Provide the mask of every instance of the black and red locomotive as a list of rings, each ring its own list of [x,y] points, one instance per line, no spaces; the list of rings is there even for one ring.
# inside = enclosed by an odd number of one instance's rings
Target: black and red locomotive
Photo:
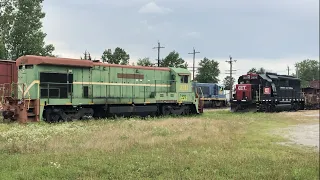
[[[304,109],[304,97],[302,91],[301,93],[300,79],[293,76],[281,75],[274,73],[257,74],[253,73],[248,73],[248,74],[240,76],[238,80],[238,84],[236,84],[235,91],[231,100],[231,110],[235,112],[238,111],[244,111],[251,110],[259,112],[273,112],[283,110],[295,110]]]

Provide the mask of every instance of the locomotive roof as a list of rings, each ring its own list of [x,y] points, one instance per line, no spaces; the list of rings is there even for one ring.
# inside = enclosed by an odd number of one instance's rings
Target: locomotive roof
[[[93,63],[91,61],[85,60],[74,59],[64,58],[48,57],[40,56],[27,55],[25,56],[20,57],[16,60],[16,64],[17,66],[22,65],[36,65],[41,64],[60,65],[72,66],[85,67],[93,67]]]
[[[263,79],[269,82],[273,82],[271,81],[281,79],[286,79],[294,81],[300,81],[300,79],[293,76],[285,75],[279,75],[275,73],[271,73],[267,72],[268,73],[260,74],[255,74],[261,77]],[[239,79],[243,79],[243,76],[247,76],[245,75],[241,76],[240,75]],[[251,72],[250,74],[252,74]]]
[[[272,82],[272,80],[265,74],[259,74],[259,76],[263,79],[267,80],[268,82]]]
[[[283,79],[296,80],[300,81],[300,79],[293,76],[285,75],[279,75],[275,73],[268,73],[268,72],[264,74],[258,74],[261,78],[266,80],[270,82],[275,79]]]
[[[182,75],[190,75],[191,74],[189,70],[182,68],[175,68],[171,67],[171,69],[175,71],[177,74]]]
[[[300,79],[293,76],[285,75],[279,75],[275,73],[266,73],[267,76],[272,79],[285,79],[296,80],[300,80]]]
[[[138,66],[124,65],[114,64],[110,64],[99,62],[94,62],[90,60],[85,60],[66,58],[49,57],[41,56],[27,55],[25,56],[19,57],[16,61],[16,66],[23,65],[36,65],[40,64],[55,65],[67,66],[84,67],[102,66],[109,67],[120,67],[125,68],[144,69],[153,70],[170,71],[170,68],[164,67],[154,67]],[[187,71],[190,73],[188,70]]]

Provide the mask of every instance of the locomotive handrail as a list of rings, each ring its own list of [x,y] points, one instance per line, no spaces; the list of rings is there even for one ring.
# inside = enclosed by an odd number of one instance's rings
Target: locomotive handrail
[[[20,99],[24,101],[26,99],[24,93],[26,85],[26,83],[3,83],[5,84],[1,84],[0,89],[2,90],[1,97],[1,103],[4,103],[4,98],[6,97],[10,97],[14,99]],[[30,92],[27,92],[28,98],[27,109],[31,108],[30,107],[30,105],[31,97]],[[19,97],[19,92],[21,92],[21,97]],[[25,102],[24,104],[23,103],[24,107],[26,106]],[[22,84],[22,89],[21,87]]]
[[[121,92],[123,88],[124,92],[126,88],[130,88],[131,84],[129,83],[121,83],[117,84],[117,82],[101,82],[87,83],[81,84],[81,82],[66,82],[62,83],[54,82],[41,82],[39,88],[40,88],[42,92],[47,91],[46,95],[42,96],[42,98],[47,98],[47,102],[49,105],[50,99],[55,98],[59,98],[57,97],[52,97],[51,98],[50,93],[53,87],[58,88],[67,88],[68,85],[69,90],[67,93],[67,97],[63,97],[65,100],[65,98],[69,98],[71,103],[74,98],[77,98],[81,96],[78,92],[76,96],[74,90],[78,86],[88,86],[90,89],[89,96],[84,98],[88,98],[91,99],[91,103],[93,103],[94,99],[94,98],[98,97],[96,96],[97,92],[94,92],[95,86],[106,86],[106,88],[111,87],[117,87],[119,86]],[[174,83],[178,81],[172,80],[152,80],[151,82],[149,81],[145,83],[142,82],[141,84],[136,82],[133,84],[132,82],[132,90],[134,90],[136,85],[137,86],[141,86],[142,89],[140,89],[141,93],[141,98],[145,99],[153,94],[160,93],[172,93],[177,92],[177,89]],[[103,96],[109,98],[107,97],[112,97],[111,94],[104,93]],[[137,97],[134,96],[128,98],[132,98],[132,102],[134,102],[133,99]],[[150,89],[146,87],[151,87],[151,89]],[[151,92],[151,95],[147,94]],[[71,85],[70,89],[69,85]],[[122,98],[122,93],[121,95],[120,95]],[[82,95],[83,97],[83,92]]]

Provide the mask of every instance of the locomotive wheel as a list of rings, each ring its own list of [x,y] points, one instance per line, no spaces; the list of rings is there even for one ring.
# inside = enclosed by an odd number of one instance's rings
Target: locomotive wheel
[[[163,116],[165,116],[170,115],[170,111],[171,113],[170,108],[169,106],[163,106],[162,108],[162,112]]]
[[[46,115],[46,121],[49,123],[54,123],[59,122],[60,116],[60,115],[54,112],[53,113],[51,109],[49,110],[47,110]]]
[[[299,110],[299,106],[298,103],[295,102],[293,105],[293,109],[294,111],[298,111]]]
[[[190,106],[186,106],[184,109],[184,113],[183,111],[182,115],[189,115],[190,110],[189,107]]]
[[[50,114],[51,118],[51,121],[54,122],[59,122],[60,116],[60,115],[56,113],[52,113]]]

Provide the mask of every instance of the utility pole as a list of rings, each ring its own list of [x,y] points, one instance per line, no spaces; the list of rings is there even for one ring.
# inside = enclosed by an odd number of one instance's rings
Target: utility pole
[[[193,80],[194,82],[195,74],[195,55],[196,53],[200,53],[201,52],[196,52],[194,46],[193,48],[193,52],[191,53],[187,53],[189,54],[193,54]]]
[[[88,50],[85,50],[84,55],[84,60],[91,60],[91,57],[89,52],[86,51]]]
[[[288,77],[290,74],[290,69],[288,65],[287,67]]]
[[[295,65],[296,69],[296,77],[298,78],[299,77],[298,73],[299,73],[298,69],[298,67],[299,69],[298,64]]]
[[[230,73],[229,71],[230,83],[230,87],[229,98],[231,102],[232,96],[232,91],[233,87],[232,78],[232,72],[237,70],[233,70],[232,67],[233,62],[235,62],[238,60],[232,60],[232,58],[229,54],[229,60],[225,61],[230,64],[230,71],[229,69]]]
[[[87,60],[87,51],[85,51],[84,56],[84,60]]]
[[[165,48],[166,47],[161,47],[160,44],[159,40],[158,42],[158,46],[153,48],[154,49],[156,49],[157,47],[158,51],[158,67],[160,67],[160,50],[161,48]]]

